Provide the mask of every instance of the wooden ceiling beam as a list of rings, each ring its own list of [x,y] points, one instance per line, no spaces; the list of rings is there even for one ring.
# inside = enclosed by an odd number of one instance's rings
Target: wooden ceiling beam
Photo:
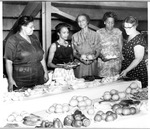
[[[73,16],[64,12],[53,6],[51,6],[52,8],[52,13],[55,13],[61,16],[71,20],[74,21],[77,19]],[[98,27],[91,24],[89,24],[89,27],[94,30],[98,30],[99,28]]]
[[[73,6],[71,5],[76,6],[85,6],[90,7],[94,6],[92,7],[107,8],[130,8],[135,9],[137,8],[142,9],[146,9],[147,7],[147,2],[141,1],[143,2],[139,1],[135,1],[137,2],[133,1],[129,1],[131,2],[125,1],[117,1],[113,2],[109,1],[105,2],[96,1],[92,2],[90,1],[82,2],[84,1],[76,2],[78,1],[74,2],[66,2],[68,1],[63,2],[59,1],[60,2],[52,2],[52,6],[54,3],[54,5],[63,6]]]

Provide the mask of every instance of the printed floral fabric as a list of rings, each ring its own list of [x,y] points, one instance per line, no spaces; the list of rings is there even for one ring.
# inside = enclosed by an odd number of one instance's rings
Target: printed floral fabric
[[[122,50],[124,58],[124,59],[122,63],[122,70],[126,69],[132,62],[135,58],[134,52],[134,48],[136,45],[140,45],[144,47],[145,47],[146,43],[143,37],[142,38],[142,34],[141,36],[140,34],[136,36],[128,42],[125,42],[123,45],[123,50],[122,48],[123,52]],[[138,67],[136,67],[127,73],[127,76],[130,77],[140,80],[142,83],[142,87],[144,87],[142,88],[147,87],[148,83],[148,76],[146,64],[144,60],[144,57],[143,60],[136,66]]]
[[[96,32],[99,34],[100,38],[100,49],[99,49],[101,54],[106,58],[108,56],[115,56],[118,58],[105,62],[103,62],[99,57],[98,62],[99,76],[103,77],[114,76],[118,74],[119,74],[121,67],[122,53],[121,49],[122,51],[122,40],[121,42],[122,33],[118,28],[114,28],[112,32],[113,33],[108,33],[105,28],[101,28],[103,29],[100,29]]]

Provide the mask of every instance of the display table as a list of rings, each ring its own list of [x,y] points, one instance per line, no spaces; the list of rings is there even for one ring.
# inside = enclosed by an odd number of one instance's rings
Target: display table
[[[137,82],[140,88],[141,86],[141,82],[134,80],[136,81],[118,81],[106,84],[103,84],[97,87],[90,88],[80,89],[75,90],[62,93],[58,94],[42,96],[42,97],[29,98],[25,100],[21,101],[3,102],[1,107],[2,111],[1,116],[2,121],[4,121],[7,119],[8,115],[12,113],[13,112],[18,112],[25,111],[31,113],[38,111],[45,110],[49,108],[52,104],[57,103],[61,104],[66,103],[68,103],[70,99],[74,96],[86,96],[90,98],[90,99],[94,99],[99,98],[102,96],[105,91],[110,91],[111,89],[115,89],[119,91],[123,91],[133,82]],[[0,125],[1,123],[0,127],[2,127],[4,126],[1,122]]]

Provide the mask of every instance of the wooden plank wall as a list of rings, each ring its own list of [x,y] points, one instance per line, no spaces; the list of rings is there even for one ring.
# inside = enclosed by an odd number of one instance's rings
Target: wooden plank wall
[[[130,8],[126,8],[104,7],[90,6],[78,5],[74,5],[62,4],[52,2],[52,6],[54,6],[68,14],[73,16],[75,17],[80,13],[85,13],[89,15],[91,19],[91,24],[92,24],[100,28],[105,26],[104,25],[102,19],[103,14],[108,11],[114,11],[118,16],[118,22],[116,23],[116,27],[121,28],[121,24],[123,19],[127,16],[131,15],[136,16],[139,20],[139,25],[138,29],[141,31],[147,31],[148,27],[147,16],[148,16],[147,11],[147,9],[143,9],[133,8],[135,9]],[[18,2],[11,4],[4,2],[3,5],[3,38],[4,40],[6,36],[13,25],[25,7],[27,5]],[[75,32],[79,30],[79,28],[76,22],[70,20],[63,17],[59,16],[56,14],[52,14],[51,18],[51,22],[52,38],[51,40],[52,42],[56,40],[56,34],[54,33],[56,25],[61,22],[65,22],[71,25],[71,33],[70,38],[71,40],[71,35]],[[36,17],[35,20],[35,33],[39,38],[41,42],[42,40],[42,19],[41,10]]]

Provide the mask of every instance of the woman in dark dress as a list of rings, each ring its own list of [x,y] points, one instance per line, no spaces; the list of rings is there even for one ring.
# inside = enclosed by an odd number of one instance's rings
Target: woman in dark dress
[[[34,28],[33,17],[27,16],[23,16],[19,19],[18,24],[18,32],[10,37],[9,38],[6,43],[4,57],[6,61],[6,68],[8,79],[8,91],[11,91],[25,87],[27,88],[31,88],[35,86],[36,85],[40,85],[45,83],[48,79],[48,74],[45,61],[43,57],[44,53],[44,51],[43,51],[40,43],[36,36],[33,33]]]
[[[48,67],[51,68],[55,69],[56,68],[66,68],[66,69],[68,68],[64,66],[66,65],[60,65],[58,64],[63,64],[68,63],[73,61],[73,51],[71,43],[68,41],[67,41],[68,39],[70,27],[65,23],[60,23],[55,27],[58,37],[59,37],[57,41],[51,44],[48,59]]]
[[[123,53],[124,59],[122,63],[122,69],[121,76],[125,76],[130,77],[136,79],[138,79],[142,84],[142,88],[144,88],[148,86],[148,78],[147,69],[144,58],[145,52],[146,41],[145,41],[143,36],[141,35],[139,31],[137,31],[138,21],[135,17],[131,16],[130,16],[124,19],[123,26],[128,36],[127,43],[126,41],[123,45]]]

